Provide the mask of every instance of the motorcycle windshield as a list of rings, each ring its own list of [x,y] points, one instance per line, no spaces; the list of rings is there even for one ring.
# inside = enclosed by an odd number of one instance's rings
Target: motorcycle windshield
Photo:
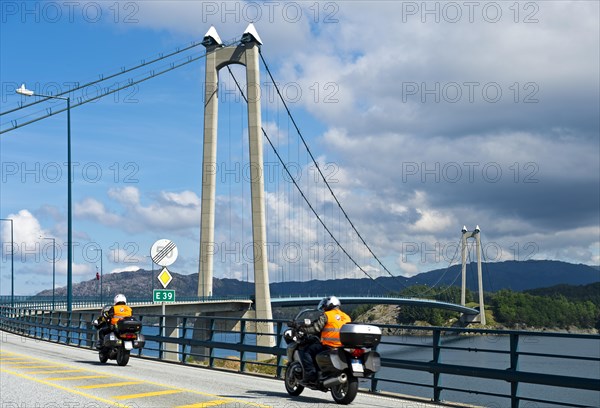
[[[312,322],[317,321],[322,312],[316,309],[307,309],[298,313],[294,320],[295,323],[300,324],[304,323],[305,319],[309,319]]]

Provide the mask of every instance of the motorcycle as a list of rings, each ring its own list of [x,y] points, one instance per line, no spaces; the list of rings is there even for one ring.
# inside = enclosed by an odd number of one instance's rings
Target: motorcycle
[[[302,318],[308,315],[319,312],[312,310],[306,310],[299,313],[293,321],[288,323],[288,328],[284,333],[284,338],[287,344],[287,354],[288,362],[285,374],[285,388],[290,396],[299,396],[305,388],[326,392],[329,391],[336,403],[346,405],[351,403],[358,393],[358,378],[368,378],[380,369],[380,355],[373,349],[379,344],[381,337],[381,331],[377,326],[349,323],[341,327],[339,338],[344,347],[325,350],[315,356],[318,379],[315,383],[303,383],[304,371],[300,355],[303,347],[315,341],[321,341],[317,336],[306,334],[304,327],[309,326],[316,319]]]
[[[99,349],[99,361],[103,364],[109,360],[115,360],[119,366],[125,366],[129,361],[131,350],[144,348],[145,343],[145,339],[141,332],[142,326],[141,322],[132,317],[125,317],[117,322],[112,328],[110,332],[105,335]],[[108,323],[99,323],[97,319],[93,323],[98,330]]]

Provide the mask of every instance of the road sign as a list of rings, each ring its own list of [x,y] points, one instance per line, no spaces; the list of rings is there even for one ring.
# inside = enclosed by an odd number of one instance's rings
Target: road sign
[[[178,254],[178,250],[174,242],[170,240],[166,239],[160,239],[153,244],[150,252],[153,262],[161,266],[165,267],[169,266],[174,263],[177,258]]]
[[[153,292],[153,301],[156,302],[175,302],[175,290],[155,289]]]
[[[166,267],[158,274],[157,278],[164,288],[166,289],[169,284],[172,280],[172,276],[169,272]]]

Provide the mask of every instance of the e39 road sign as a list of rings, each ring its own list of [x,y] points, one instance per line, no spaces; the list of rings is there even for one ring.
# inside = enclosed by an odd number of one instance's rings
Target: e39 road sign
[[[153,301],[156,302],[175,302],[175,290],[165,290],[155,289],[153,292]]]

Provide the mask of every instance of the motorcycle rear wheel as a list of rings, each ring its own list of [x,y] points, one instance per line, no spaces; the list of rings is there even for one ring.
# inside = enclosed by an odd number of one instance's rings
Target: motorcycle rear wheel
[[[358,388],[358,379],[353,376],[349,376],[346,382],[338,385],[331,388],[331,394],[336,403],[343,405],[350,404],[355,398],[357,394]]]
[[[285,374],[285,388],[289,395],[293,396],[297,396],[301,394],[304,390],[304,386],[299,384],[299,378],[297,378],[295,372],[297,367],[302,367],[298,361],[294,361],[287,366]]]
[[[117,352],[116,360],[118,365],[120,366],[124,366],[128,363],[130,355],[130,351],[122,348],[119,348]]]

